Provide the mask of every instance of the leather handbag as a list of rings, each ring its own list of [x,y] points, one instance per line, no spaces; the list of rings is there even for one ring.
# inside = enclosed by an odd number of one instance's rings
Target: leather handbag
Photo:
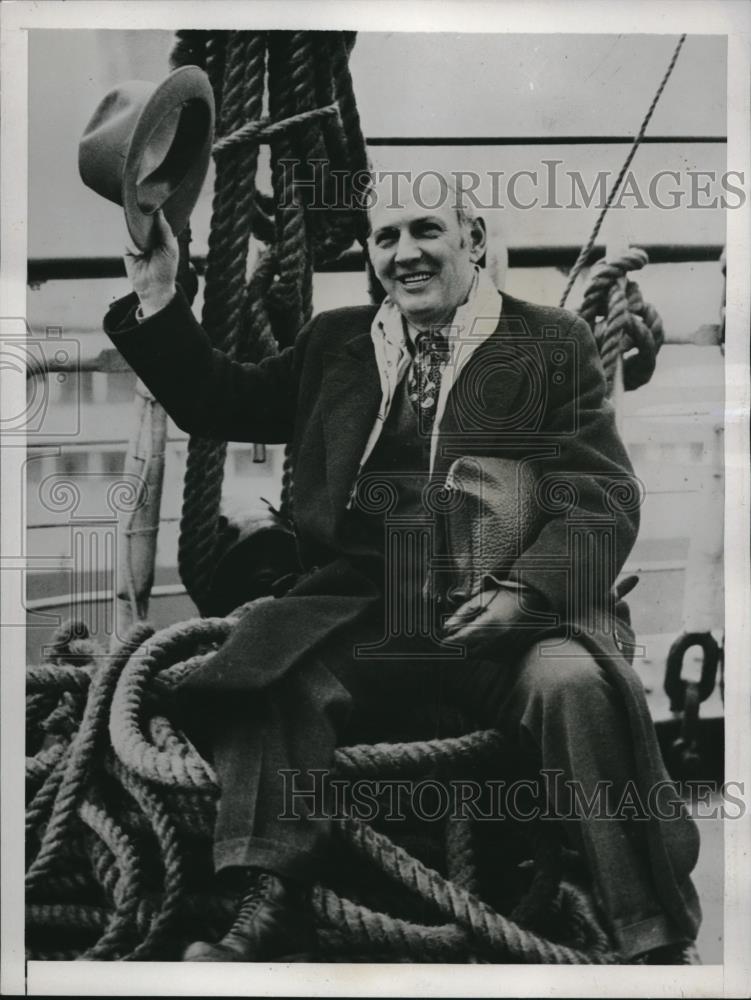
[[[450,494],[446,509],[446,539],[450,564],[446,592],[449,603],[456,607],[486,587],[488,578],[495,582],[506,580],[515,562],[535,540],[546,519],[537,497],[537,479],[529,464],[513,459],[488,456],[464,456],[453,462],[447,475],[446,486]],[[631,663],[635,647],[629,606],[624,598],[638,582],[638,576],[631,574],[617,581],[611,591],[611,608],[616,630],[616,645]]]
[[[450,564],[448,591],[452,602],[460,603],[481,590],[487,577],[491,576],[498,581],[506,577],[515,561],[535,539],[544,521],[544,514],[536,499],[536,477],[529,464],[515,459],[486,456],[463,456],[453,462],[447,474],[446,485],[450,493],[446,516],[446,538]]]

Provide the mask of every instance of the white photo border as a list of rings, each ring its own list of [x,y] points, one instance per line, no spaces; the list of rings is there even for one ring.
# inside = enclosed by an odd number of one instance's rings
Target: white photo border
[[[55,962],[23,962],[23,789],[18,748],[24,745],[23,702],[25,647],[23,627],[0,628],[2,719],[0,730],[2,774],[2,941],[0,945],[0,994],[75,996],[279,996],[644,996],[747,996],[751,990],[751,815],[725,823],[725,965],[681,968],[568,966],[342,965],[181,965],[177,963],[117,963]],[[596,0],[500,0],[496,2],[409,0],[317,0],[217,0],[213,2],[141,0],[8,2],[0,10],[2,45],[0,66],[1,134],[0,322],[26,314],[27,96],[28,29],[318,28],[412,32],[584,33],[719,34],[728,36],[728,165],[748,176],[751,164],[750,103],[751,6],[731,1],[680,3],[658,0],[626,0],[605,4]],[[727,215],[727,269],[725,449],[726,499],[725,513],[726,647],[726,773],[751,786],[751,678],[749,530],[749,355],[751,199]],[[2,575],[0,622],[19,622],[23,599],[16,525],[23,522],[18,484],[26,450],[3,443],[0,453],[2,508],[0,551]],[[19,413],[23,408],[24,380],[3,375],[0,413]]]

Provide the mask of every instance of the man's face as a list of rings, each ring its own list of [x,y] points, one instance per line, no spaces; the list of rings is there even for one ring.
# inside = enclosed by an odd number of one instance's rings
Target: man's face
[[[466,299],[473,277],[473,263],[481,254],[484,241],[484,229],[481,223],[460,226],[453,198],[447,198],[435,208],[427,209],[411,199],[385,195],[379,198],[371,213],[372,234],[369,241],[370,256],[375,271],[386,292],[405,317],[419,329],[448,321],[456,308]]]

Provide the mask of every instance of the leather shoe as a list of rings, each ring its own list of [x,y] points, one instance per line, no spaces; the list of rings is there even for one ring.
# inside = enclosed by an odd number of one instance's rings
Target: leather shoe
[[[198,941],[188,946],[183,955],[183,961],[221,962],[249,962],[274,960],[299,961],[308,959],[313,946],[312,922],[302,888],[295,890],[288,883],[272,873],[259,871],[253,875],[249,890],[242,899],[236,919],[227,934],[217,943]]]

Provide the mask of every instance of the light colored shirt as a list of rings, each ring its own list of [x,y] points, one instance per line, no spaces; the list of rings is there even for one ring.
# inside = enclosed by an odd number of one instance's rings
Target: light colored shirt
[[[465,303],[458,307],[453,317],[442,329],[448,340],[449,349],[448,358],[442,368],[442,375],[430,445],[430,473],[434,470],[440,426],[449,394],[460,373],[475,351],[497,328],[502,309],[502,296],[485,271],[476,266],[474,277]],[[381,305],[371,325],[371,333],[380,380],[382,396],[376,420],[368,438],[360,463],[358,476],[375,448],[393,403],[397,388],[412,364],[413,354],[407,343],[407,336],[414,337],[417,332],[407,324],[397,307],[388,296]],[[353,487],[350,506],[355,492]]]

